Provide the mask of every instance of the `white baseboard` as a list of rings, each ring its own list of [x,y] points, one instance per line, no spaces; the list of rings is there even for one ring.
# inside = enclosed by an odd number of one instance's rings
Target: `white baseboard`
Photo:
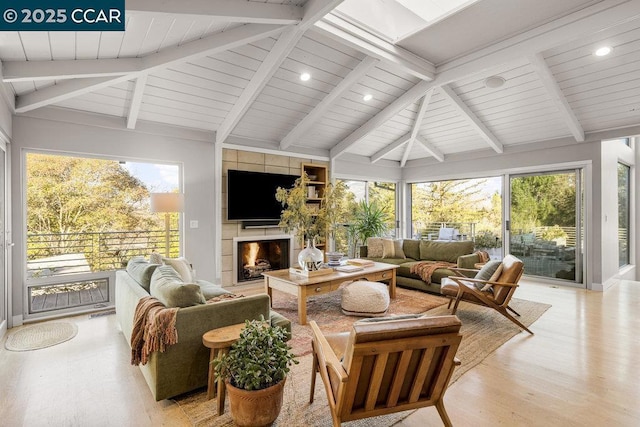
[[[23,317],[22,315],[17,315],[12,317],[12,327],[22,326],[24,322]]]

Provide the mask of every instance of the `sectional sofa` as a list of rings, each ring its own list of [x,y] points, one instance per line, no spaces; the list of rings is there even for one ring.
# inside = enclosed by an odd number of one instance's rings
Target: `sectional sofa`
[[[419,290],[436,294],[440,294],[440,279],[456,274],[451,270],[447,268],[438,268],[432,273],[430,283],[425,282],[420,276],[411,272],[412,266],[423,261],[442,261],[456,264],[456,267],[473,269],[475,264],[481,261],[480,255],[474,252],[474,241],[451,241],[445,242],[413,239],[395,240],[374,238],[367,240],[367,245],[360,247],[360,257],[374,261],[398,265],[399,267],[396,271],[398,286]],[[369,248],[376,247],[376,253],[371,256]],[[388,250],[379,251],[379,245]]]
[[[116,283],[115,300],[117,321],[130,347],[136,306],[140,299],[151,295],[161,300],[166,305],[179,304],[176,321],[176,327],[178,334],[178,342],[168,347],[165,352],[153,352],[147,365],[139,365],[145,379],[154,397],[158,401],[207,386],[210,350],[202,344],[202,335],[210,330],[259,318],[271,319],[271,324],[285,327],[290,333],[291,327],[289,320],[270,310],[270,302],[267,294],[242,297],[206,304],[205,300],[231,294],[223,288],[202,280],[194,280],[192,285],[188,286],[191,302],[185,298],[185,289],[176,291],[180,286],[181,276],[169,266],[163,266],[152,264],[141,258],[130,260],[126,270],[116,271]],[[154,283],[164,279],[165,286],[158,286]]]

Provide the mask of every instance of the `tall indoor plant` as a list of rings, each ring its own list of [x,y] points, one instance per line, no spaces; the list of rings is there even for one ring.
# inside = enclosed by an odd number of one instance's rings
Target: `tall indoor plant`
[[[387,224],[390,218],[388,212],[380,205],[375,200],[369,203],[363,199],[358,205],[350,230],[354,237],[353,241],[356,248],[361,244],[365,244],[368,238],[383,235],[387,230]]]
[[[229,353],[214,361],[217,378],[225,380],[232,417],[235,423],[240,426],[260,426],[269,425],[278,417],[282,404],[284,387],[286,376],[290,369],[291,364],[298,363],[287,342],[289,335],[286,329],[276,326],[271,326],[264,318],[260,320],[247,320],[238,340],[231,347]]]

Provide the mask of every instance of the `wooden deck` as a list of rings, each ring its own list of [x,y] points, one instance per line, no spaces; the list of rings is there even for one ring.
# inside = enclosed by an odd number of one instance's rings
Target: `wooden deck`
[[[30,313],[34,313],[98,304],[104,305],[109,301],[108,284],[108,280],[95,280],[86,285],[75,285],[62,288],[50,289],[44,292],[32,291],[30,303]]]

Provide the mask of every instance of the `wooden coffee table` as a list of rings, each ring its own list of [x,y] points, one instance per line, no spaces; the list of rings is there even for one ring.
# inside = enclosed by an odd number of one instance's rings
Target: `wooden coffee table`
[[[351,273],[335,271],[329,274],[319,276],[309,277],[292,273],[288,270],[279,270],[262,273],[264,277],[265,291],[272,299],[272,290],[275,289],[298,297],[298,310],[299,322],[302,326],[307,323],[306,303],[308,296],[320,295],[337,290],[344,281],[364,278],[370,281],[388,281],[389,294],[392,299],[396,297],[396,265],[375,262],[373,266],[366,267],[362,270]]]

